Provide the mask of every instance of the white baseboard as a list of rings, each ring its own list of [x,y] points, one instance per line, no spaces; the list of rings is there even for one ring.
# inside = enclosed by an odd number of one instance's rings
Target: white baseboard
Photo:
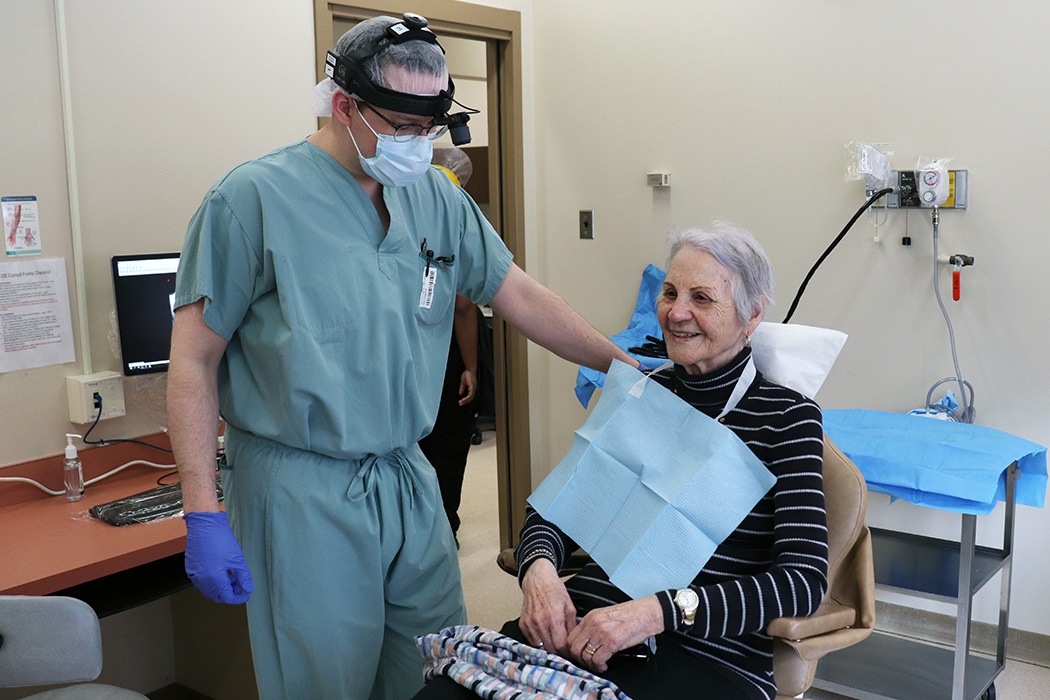
[[[955,641],[955,620],[953,616],[925,611],[876,600],[876,629],[926,641],[954,646]],[[1009,627],[1007,635],[1007,658],[1027,663],[1050,667],[1050,636]],[[995,655],[997,643],[997,625],[981,622],[973,622],[971,626],[971,650]]]

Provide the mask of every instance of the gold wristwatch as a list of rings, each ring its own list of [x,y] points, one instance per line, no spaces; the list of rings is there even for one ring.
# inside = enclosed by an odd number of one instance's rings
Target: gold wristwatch
[[[677,591],[673,600],[681,612],[686,628],[690,627],[694,624],[696,614],[699,604],[699,598],[696,592],[690,588],[684,588]]]

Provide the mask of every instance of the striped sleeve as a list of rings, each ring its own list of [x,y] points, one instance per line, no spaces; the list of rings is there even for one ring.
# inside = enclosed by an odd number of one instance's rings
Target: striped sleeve
[[[731,536],[719,548],[692,585],[700,600],[694,626],[687,630],[673,601],[674,589],[657,594],[663,608],[666,628],[685,632],[691,637],[707,639],[738,636],[763,631],[770,621],[779,617],[811,615],[819,606],[827,586],[827,532],[822,479],[823,435],[819,408],[810,400],[779,399],[776,392],[759,391],[755,401],[730,413],[725,422],[761,458],[777,479],[776,484]],[[756,561],[762,533],[771,533],[768,561]]]
[[[514,551],[515,559],[518,566],[518,579],[520,584],[529,566],[538,559],[543,558],[550,560],[560,570],[569,555],[579,547],[554,524],[546,520],[529,505],[526,511],[526,519],[521,531],[521,538]]]

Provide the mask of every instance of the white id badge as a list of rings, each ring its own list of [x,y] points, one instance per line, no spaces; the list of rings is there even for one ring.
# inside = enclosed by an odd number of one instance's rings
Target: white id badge
[[[433,301],[435,287],[438,270],[436,265],[430,265],[424,272],[422,283],[422,288],[419,303],[419,307],[425,309],[430,309]]]

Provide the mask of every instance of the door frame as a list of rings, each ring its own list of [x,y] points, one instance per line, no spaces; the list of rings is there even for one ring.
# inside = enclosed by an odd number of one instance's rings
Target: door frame
[[[524,158],[522,100],[522,40],[520,12],[448,0],[415,0],[412,9],[425,16],[438,36],[452,36],[486,41],[489,124],[489,181],[491,222],[520,267],[525,270]],[[515,545],[524,517],[526,499],[531,492],[531,465],[527,347],[526,338],[496,315],[493,319],[497,469],[500,548]],[[389,0],[351,0],[345,3],[315,0],[315,36],[317,81],[324,79],[325,57],[333,42],[334,18],[361,20],[381,14],[399,17],[404,10],[402,3]]]

